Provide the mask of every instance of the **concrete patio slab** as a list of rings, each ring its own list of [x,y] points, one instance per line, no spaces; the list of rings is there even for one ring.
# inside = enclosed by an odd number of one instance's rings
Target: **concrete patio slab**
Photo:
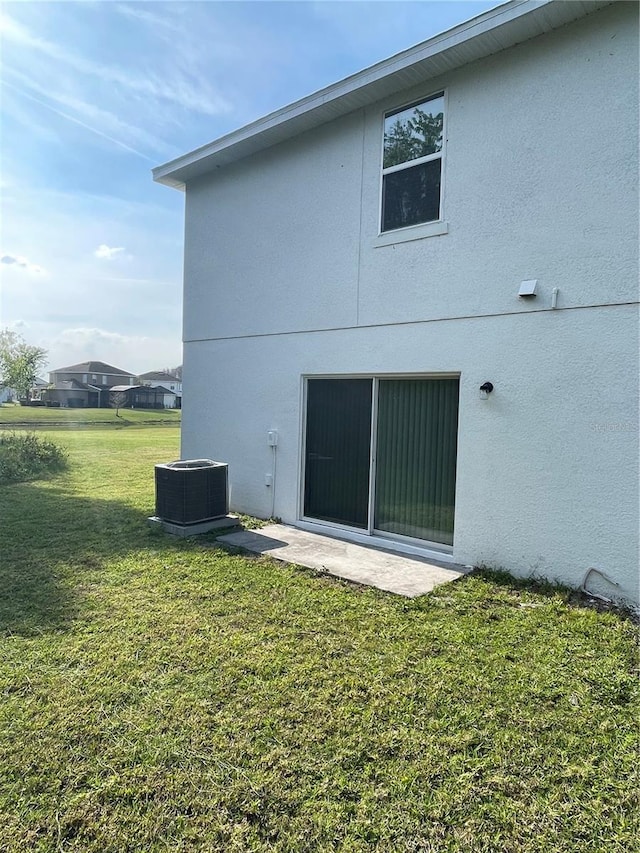
[[[352,543],[346,541],[276,523],[257,530],[248,530],[222,535],[218,540],[254,553],[267,555],[279,560],[303,566],[357,583],[370,586],[410,598],[416,597],[429,592],[437,586],[457,579],[471,570],[467,567],[453,564],[442,564],[415,556],[406,556],[394,552]]]

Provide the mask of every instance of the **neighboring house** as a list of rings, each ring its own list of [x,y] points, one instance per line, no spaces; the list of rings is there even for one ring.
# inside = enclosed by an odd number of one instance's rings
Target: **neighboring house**
[[[154,170],[156,181],[186,189],[184,340],[184,403],[181,456],[228,461],[235,509],[339,536],[466,564],[483,564],[580,585],[592,566],[615,581],[592,575],[589,582],[604,595],[638,600],[638,7],[636,3],[518,1],[507,3]]]
[[[38,377],[36,377],[32,386],[29,390],[29,401],[34,400],[40,400],[40,395],[43,389],[47,387],[48,383],[44,380]],[[0,403],[10,402],[14,402],[18,400],[18,395],[15,389],[0,384]]]
[[[110,405],[115,408],[116,404],[123,408],[161,409],[166,408],[176,408],[175,394],[162,387],[152,387],[145,385],[122,385],[111,388],[109,394]]]
[[[46,402],[54,402],[64,406],[78,407],[83,406],[104,408],[109,406],[108,390],[115,385],[133,385],[135,381],[135,375],[100,361],[89,361],[55,370],[49,373],[50,383],[49,387],[41,393],[42,399]]]
[[[58,369],[49,373],[50,383],[54,384],[60,381],[73,380],[96,387],[111,387],[116,384],[124,384],[131,385],[135,384],[136,378],[134,374],[112,366],[100,361],[90,361]]]
[[[100,397],[98,389],[93,389],[77,380],[62,380],[50,385],[41,391],[41,400],[48,406],[56,406],[66,408],[100,408]]]
[[[175,400],[174,405],[164,407],[180,407],[182,394],[182,381],[174,376],[163,371],[151,371],[139,376],[138,379],[142,384],[154,387],[163,387],[174,394]]]
[[[158,393],[162,393],[163,397],[163,407],[169,409],[181,408],[181,397],[178,396],[175,391],[170,390],[161,385],[155,385],[146,387],[152,387]]]
[[[49,384],[47,381],[39,377],[36,377],[30,390],[29,396],[30,400],[38,401],[42,399],[42,392],[48,388]]]

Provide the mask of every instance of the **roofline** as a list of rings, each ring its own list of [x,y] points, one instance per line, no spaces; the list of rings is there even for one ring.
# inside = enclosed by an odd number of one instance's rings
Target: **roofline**
[[[89,368],[89,364],[95,363],[90,361],[48,371],[51,373],[76,373],[80,374],[92,372],[95,370]],[[115,373],[107,371],[101,368],[95,372],[103,375],[116,376],[120,375],[125,376],[130,376],[135,378],[135,374],[132,374],[115,367],[102,362],[95,362],[116,371]],[[81,368],[80,370],[76,370],[75,368]]]
[[[610,0],[510,0],[435,36],[290,104],[152,170],[153,181],[182,190],[187,181],[263,149],[393,94],[406,86],[406,82],[394,79],[412,66],[438,59],[450,58],[447,68],[451,70],[507,48],[533,37],[523,18],[533,14],[541,34],[611,4]],[[501,38],[491,39],[492,46],[469,52],[471,45],[489,33],[496,36],[502,29]],[[450,54],[465,45],[465,57],[457,59]],[[423,67],[421,79],[426,80],[443,72],[430,73]],[[553,6],[553,20],[549,14]]]

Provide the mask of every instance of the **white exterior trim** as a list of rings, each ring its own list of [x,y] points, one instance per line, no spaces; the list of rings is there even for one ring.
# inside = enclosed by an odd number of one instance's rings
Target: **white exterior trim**
[[[426,223],[422,223],[407,227],[379,233],[377,237],[370,242],[371,248],[378,248],[425,238],[446,235],[449,230],[449,222],[441,220],[437,220]],[[441,186],[441,195],[443,192],[443,180]],[[441,207],[443,203],[443,199],[441,199]]]

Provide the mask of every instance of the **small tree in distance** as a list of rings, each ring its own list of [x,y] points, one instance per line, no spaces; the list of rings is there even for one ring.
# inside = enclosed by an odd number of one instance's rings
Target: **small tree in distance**
[[[0,333],[0,385],[15,389],[19,399],[28,399],[30,390],[34,384],[38,373],[46,363],[47,357],[47,351],[40,347],[30,345],[17,333],[8,329],[2,329]]]
[[[126,406],[127,400],[127,396],[126,392],[122,391],[111,391],[109,395],[109,403],[111,407],[116,409],[116,417],[121,417],[119,414],[119,409]]]

